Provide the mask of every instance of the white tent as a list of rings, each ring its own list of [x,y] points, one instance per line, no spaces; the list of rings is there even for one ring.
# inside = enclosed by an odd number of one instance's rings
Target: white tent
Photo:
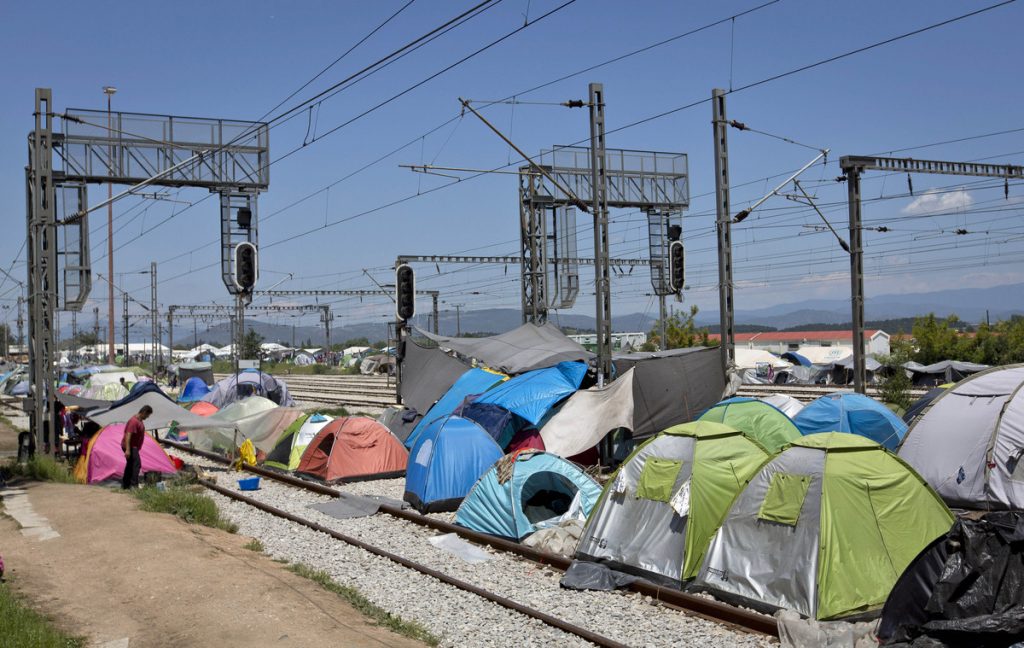
[[[792,364],[784,360],[765,350],[735,347],[736,365],[738,369],[753,369],[757,368],[758,364],[766,363],[776,370],[790,368]]]
[[[853,351],[852,347],[844,346],[832,346],[806,345],[799,348],[796,353],[808,359],[812,364],[821,365],[828,365],[842,360],[852,355]]]

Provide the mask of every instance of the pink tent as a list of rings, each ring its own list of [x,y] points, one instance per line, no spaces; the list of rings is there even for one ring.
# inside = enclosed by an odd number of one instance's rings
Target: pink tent
[[[92,484],[106,480],[122,478],[126,464],[126,460],[121,445],[124,435],[125,423],[107,425],[90,440],[86,453],[80,460],[85,462],[87,470],[87,483]],[[144,440],[140,453],[141,461],[140,475],[151,471],[169,474],[174,474],[176,470],[169,457],[154,439],[147,435]]]

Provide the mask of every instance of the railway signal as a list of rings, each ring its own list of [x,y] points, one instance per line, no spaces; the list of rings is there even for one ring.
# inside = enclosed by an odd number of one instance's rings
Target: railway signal
[[[396,305],[396,315],[399,320],[406,321],[412,318],[415,314],[415,278],[413,268],[407,264],[401,264],[396,269],[396,295],[395,299]]]

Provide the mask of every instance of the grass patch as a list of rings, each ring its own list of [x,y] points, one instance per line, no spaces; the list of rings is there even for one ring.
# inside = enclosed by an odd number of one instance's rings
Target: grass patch
[[[313,569],[303,564],[293,563],[286,568],[292,572],[317,583],[326,589],[336,594],[377,625],[387,628],[396,633],[422,642],[429,646],[438,646],[439,638],[435,636],[423,626],[415,622],[407,621],[384,610],[370,601],[361,593],[357,589],[336,583],[325,571]]]
[[[203,493],[201,486],[190,486],[166,481],[167,486],[165,490],[159,490],[151,485],[129,491],[141,502],[140,508],[145,511],[170,513],[190,523],[224,530],[234,534],[238,529],[237,525],[221,517],[214,501]]]
[[[76,483],[75,479],[67,465],[56,461],[52,457],[38,454],[29,459],[25,464],[21,464],[14,460],[0,468],[0,472],[5,480],[18,477],[39,481],[46,481],[62,483]]]
[[[56,628],[47,618],[31,609],[10,591],[7,585],[0,584],[0,646],[31,646],[35,648],[83,648],[86,644],[84,639],[68,635]]]
[[[345,407],[334,407],[332,408],[316,408],[309,410],[309,413],[319,413],[326,416],[339,417],[344,417],[351,416]]]
[[[262,553],[265,548],[262,542],[258,538],[253,538],[242,547],[255,552]]]

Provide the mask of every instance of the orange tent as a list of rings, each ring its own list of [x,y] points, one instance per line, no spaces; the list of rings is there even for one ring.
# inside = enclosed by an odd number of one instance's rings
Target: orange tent
[[[301,458],[296,471],[328,482],[402,476],[406,469],[408,453],[404,446],[385,426],[370,418],[354,416],[336,418],[325,426],[308,445]]]
[[[218,408],[211,403],[200,401],[192,405],[190,409],[191,412],[200,416],[208,416],[217,412]]]

